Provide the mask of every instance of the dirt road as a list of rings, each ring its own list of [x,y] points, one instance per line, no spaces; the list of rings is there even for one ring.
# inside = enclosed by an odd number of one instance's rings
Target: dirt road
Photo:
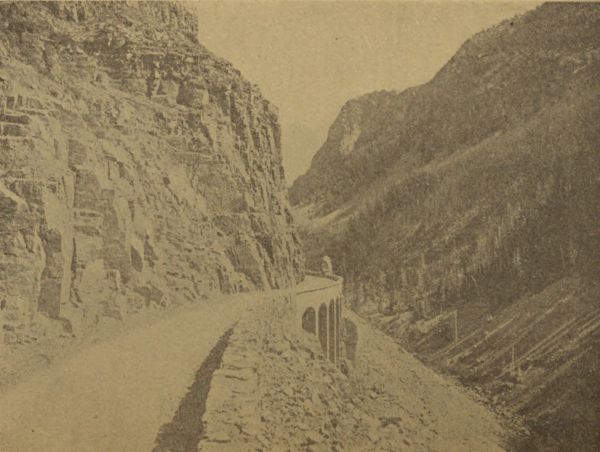
[[[256,295],[236,295],[204,305],[187,308],[161,319],[143,324],[118,336],[80,350],[65,361],[58,362],[45,371],[18,385],[0,396],[0,451],[21,452],[149,451],[153,449],[156,436],[162,425],[171,421],[183,396],[194,379],[194,375],[223,333],[233,325],[245,307]]]
[[[328,433],[309,438],[313,442],[337,441],[352,450],[403,450],[482,451],[503,450],[504,431],[494,414],[469,398],[460,388],[436,374],[403,350],[391,339],[348,312],[358,331],[356,362],[348,379],[326,359],[319,359],[320,347],[316,339],[301,333],[294,344],[295,353],[288,349],[292,332],[286,330],[272,305],[264,304],[260,313],[248,306],[273,297],[275,292],[220,297],[204,304],[168,312],[162,311],[117,335],[106,334],[98,343],[84,346],[64,360],[57,360],[47,369],[0,394],[0,452],[164,452],[170,450],[194,450],[202,432],[198,426],[204,412],[202,398],[206,396],[213,370],[218,367],[227,339],[233,325],[242,318],[237,327],[247,336],[238,359],[255,355],[255,361],[247,364],[260,370],[262,390],[262,412],[249,412],[243,405],[228,415],[234,428],[232,438],[239,436],[238,416],[242,413],[257,419],[275,419],[267,424],[271,446],[265,450],[298,449],[306,442],[306,431]],[[311,288],[320,281],[308,279],[303,287]],[[314,342],[315,351],[305,342],[310,339]],[[222,451],[231,445],[218,444]]]

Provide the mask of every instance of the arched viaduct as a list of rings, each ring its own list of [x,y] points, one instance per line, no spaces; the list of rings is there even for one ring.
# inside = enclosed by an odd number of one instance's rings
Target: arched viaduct
[[[338,276],[307,272],[307,277],[298,287],[295,295],[298,315],[297,324],[300,329],[310,334],[314,334],[318,338],[324,355],[336,364],[340,364],[341,353],[342,333],[341,329],[342,319],[342,293],[343,279]]]

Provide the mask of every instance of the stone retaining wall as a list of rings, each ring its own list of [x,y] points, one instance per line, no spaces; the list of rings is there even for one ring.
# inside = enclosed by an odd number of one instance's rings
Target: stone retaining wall
[[[260,368],[265,359],[264,354],[284,352],[290,345],[280,342],[288,340],[281,333],[293,320],[294,305],[291,296],[282,294],[250,307],[241,320],[236,324],[230,337],[228,347],[223,355],[220,367],[214,372],[210,385],[210,389],[206,402],[206,409],[203,418],[204,434],[197,449],[204,451],[245,451],[263,449],[269,442],[264,435],[264,424],[261,416],[264,387],[261,383],[265,370]],[[281,340],[273,340],[277,336]]]
[[[356,384],[324,355],[317,337],[297,328],[298,305],[294,296],[283,293],[273,298],[252,306],[234,327],[219,367],[213,374],[202,420],[204,430],[197,449],[203,451],[335,450],[342,450],[345,444],[367,444],[369,440],[369,425],[377,422],[356,404]]]

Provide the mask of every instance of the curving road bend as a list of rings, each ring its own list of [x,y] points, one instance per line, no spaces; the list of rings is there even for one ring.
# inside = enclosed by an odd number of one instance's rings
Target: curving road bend
[[[254,293],[224,297],[205,304],[182,309],[163,318],[141,325],[118,336],[80,350],[66,360],[57,362],[47,369],[0,395],[0,451],[15,452],[84,452],[88,451],[123,452],[152,451],[160,428],[171,421],[183,396],[194,379],[194,375],[220,338],[239,318],[248,304],[269,295]]]

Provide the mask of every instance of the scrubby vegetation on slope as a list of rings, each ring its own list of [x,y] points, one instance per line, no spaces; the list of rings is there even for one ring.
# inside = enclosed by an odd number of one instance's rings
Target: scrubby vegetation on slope
[[[526,447],[598,447],[599,394],[593,383],[600,360],[597,355],[600,266],[600,106],[600,34],[600,6],[547,4],[519,18],[480,33],[466,43],[430,83],[403,93],[379,93],[349,102],[332,128],[328,140],[317,154],[309,172],[292,187],[292,201],[313,213],[316,226],[305,231],[311,260],[328,253],[347,282],[346,292],[355,309],[442,369],[456,374],[470,384],[480,386],[492,402],[525,415],[535,434]],[[349,115],[351,110],[365,113]]]

